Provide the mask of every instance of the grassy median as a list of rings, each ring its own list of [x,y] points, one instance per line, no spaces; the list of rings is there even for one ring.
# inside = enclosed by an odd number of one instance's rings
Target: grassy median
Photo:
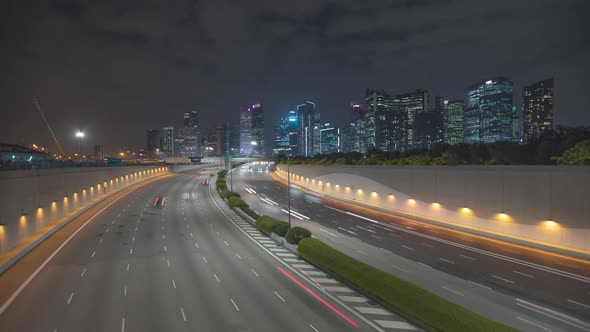
[[[510,327],[489,319],[417,286],[371,266],[344,254],[324,243],[314,238],[307,238],[300,241],[298,248],[300,256],[328,272],[332,273],[348,283],[370,295],[392,310],[399,312],[437,331],[471,332],[486,331],[518,331]]]

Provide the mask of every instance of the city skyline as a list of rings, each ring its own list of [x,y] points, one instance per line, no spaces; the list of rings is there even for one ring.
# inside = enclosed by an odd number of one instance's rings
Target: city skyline
[[[199,4],[193,9],[182,2],[170,1],[164,10],[147,5],[137,12],[123,4],[78,4],[74,2],[36,6],[32,12],[27,6],[18,4],[3,11],[3,23],[15,33],[8,41],[2,59],[5,96],[2,107],[8,118],[0,127],[2,142],[50,144],[51,139],[31,104],[32,97],[37,97],[64,148],[71,151],[76,148],[75,130],[82,129],[87,135],[84,143],[88,151],[96,144],[104,145],[107,151],[119,148],[119,141],[137,149],[143,145],[145,128],[158,128],[176,118],[175,114],[199,109],[203,128],[215,125],[219,116],[229,117],[242,105],[259,100],[265,103],[267,141],[273,137],[271,124],[301,100],[313,100],[326,118],[336,118],[348,109],[350,100],[362,100],[365,87],[379,87],[391,92],[400,93],[421,88],[451,100],[462,99],[469,84],[489,77],[505,76],[513,80],[515,92],[530,84],[553,76],[560,98],[555,100],[556,124],[574,125],[590,123],[583,90],[589,67],[588,61],[589,49],[582,32],[588,30],[588,24],[580,14],[587,11],[587,1],[571,1],[559,6],[536,2],[477,3],[463,2],[371,3],[354,5],[350,3],[272,4],[263,11],[229,4],[232,10],[217,23],[208,21],[206,13],[219,4]],[[124,23],[116,16],[120,10],[135,18]],[[519,93],[514,95],[516,106],[523,103]],[[242,47],[249,52],[235,52],[235,47]],[[263,28],[260,32],[252,28],[253,23]],[[180,119],[170,124],[181,127]]]

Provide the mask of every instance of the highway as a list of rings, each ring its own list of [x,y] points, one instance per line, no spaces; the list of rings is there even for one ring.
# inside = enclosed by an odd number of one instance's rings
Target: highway
[[[344,287],[335,287],[336,282],[275,245],[260,233],[220,207],[221,200],[214,201],[209,186],[203,184],[203,179],[211,177],[193,172],[180,173],[140,187],[114,202],[88,222],[47,264],[0,313],[1,331],[143,331],[369,331],[401,331],[415,328]],[[320,287],[321,283],[329,284],[337,293],[329,293]],[[349,296],[337,296],[338,290]]]
[[[538,331],[590,331],[590,261],[546,252],[448,229],[396,216],[323,196],[294,186],[291,191],[292,222],[311,229],[315,236],[354,257],[427,288],[440,295],[471,308],[480,313],[523,330]],[[287,220],[287,184],[276,179],[266,166],[253,165],[251,169],[246,166],[235,172],[233,181],[234,190],[241,194],[248,204],[257,212]]]

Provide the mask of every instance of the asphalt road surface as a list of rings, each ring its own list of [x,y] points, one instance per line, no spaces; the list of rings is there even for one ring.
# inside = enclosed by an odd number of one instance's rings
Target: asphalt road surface
[[[291,191],[292,221],[314,230],[315,236],[359,259],[428,288],[434,292],[488,316],[524,330],[537,331],[590,331],[590,261],[554,254],[534,249],[476,236],[389,214],[322,196],[295,186]],[[266,166],[243,167],[236,171],[233,181],[234,190],[240,193],[253,209],[261,213],[287,220],[287,187],[284,182],[274,179]]]
[[[160,180],[137,189],[115,202],[91,221],[61,249],[15,299],[0,316],[0,331],[122,331],[353,331],[374,330],[374,321],[352,311],[347,305],[324,292],[297,271],[277,260],[277,256],[290,257],[279,248],[268,250],[269,244],[251,229],[246,233],[234,225],[213,201],[208,187],[202,183],[205,176],[187,172]],[[402,329],[380,327],[383,332],[413,328],[403,322],[384,319],[381,324],[403,327]],[[362,310],[375,313],[381,309],[368,305]],[[253,235],[265,243],[265,247],[254,241]],[[322,275],[319,271],[308,270],[310,274]],[[383,312],[384,318],[393,316]]]

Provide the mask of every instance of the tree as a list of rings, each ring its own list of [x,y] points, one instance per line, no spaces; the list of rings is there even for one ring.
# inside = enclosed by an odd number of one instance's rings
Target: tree
[[[586,166],[590,165],[590,139],[589,139],[576,143],[573,147],[566,150],[561,157],[554,157],[553,159],[560,165],[582,166]]]

